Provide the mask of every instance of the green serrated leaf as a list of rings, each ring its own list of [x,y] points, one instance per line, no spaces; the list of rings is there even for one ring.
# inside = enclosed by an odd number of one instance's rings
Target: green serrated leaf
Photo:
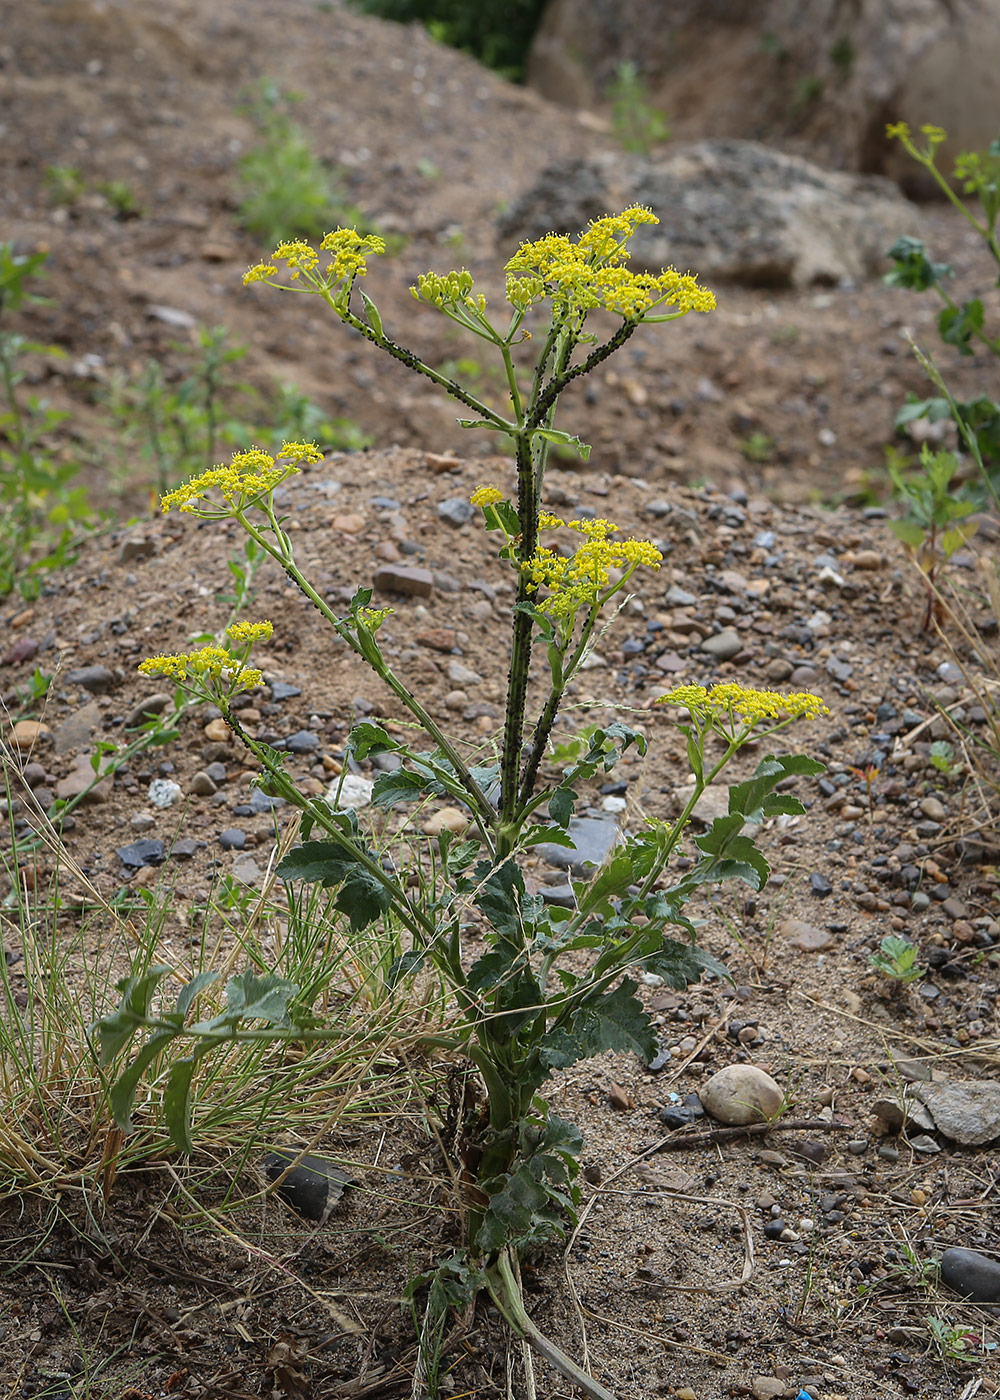
[[[576,1062],[609,1051],[632,1051],[647,1061],[655,1052],[655,1033],[649,1016],[635,996],[636,984],[627,977],[618,987],[597,997],[587,999],[566,1024],[557,1024],[538,1044],[542,1062],[549,1070],[566,1068]]]
[[[376,779],[372,791],[372,805],[383,810],[391,808],[398,802],[411,802],[420,800],[432,787],[426,775],[415,773],[403,768],[390,771],[381,773]]]
[[[710,971],[723,980],[732,980],[726,967],[704,950],[692,944],[664,938],[659,949],[642,958],[641,965],[646,971],[662,977],[666,984],[678,990],[682,990],[700,981],[705,971]]]
[[[548,813],[552,820],[565,830],[573,814],[578,795],[571,787],[560,787],[553,792],[548,803]]]

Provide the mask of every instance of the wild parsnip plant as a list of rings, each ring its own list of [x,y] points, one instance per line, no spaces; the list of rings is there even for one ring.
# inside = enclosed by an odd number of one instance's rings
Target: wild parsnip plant
[[[1000,273],[1000,239],[996,230],[1000,210],[1000,136],[983,152],[962,152],[956,159],[950,180],[937,164],[937,153],[948,133],[934,124],[921,126],[922,143],[903,122],[888,125],[887,137],[899,141],[910,156],[927,171],[941,191],[985,244]],[[957,302],[948,285],[954,274],[951,266],[930,257],[922,240],[902,235],[888,252],[895,265],[884,280],[890,285],[921,292],[932,291],[943,305],[937,321],[942,340],[966,357],[985,352],[1000,358],[1000,336],[987,329],[985,301],[978,296]],[[994,476],[1000,468],[1000,406],[988,392],[966,401],[950,401],[944,394],[922,400],[911,394],[897,416],[897,427],[923,417],[932,423],[954,417],[963,439],[971,432],[976,440],[984,471],[978,505],[985,496],[997,505]],[[954,186],[958,185],[965,196],[973,196],[978,202],[978,212],[968,198],[962,199]]]
[[[401,948],[388,977],[395,984],[431,967],[449,995],[453,1014],[432,1043],[473,1063],[484,1088],[483,1108],[466,1123],[463,1156],[469,1185],[465,1252],[440,1264],[450,1283],[430,1292],[453,1301],[487,1288],[511,1324],[589,1395],[607,1397],[607,1391],[537,1333],[522,1304],[517,1273],[521,1253],[562,1233],[576,1206],[580,1130],[549,1110],[541,1093],[553,1072],[608,1050],[654,1053],[654,1031],[629,972],[655,973],[677,988],[724,969],[698,948],[684,902],[702,885],[737,878],[758,890],[768,878],[768,864],[745,827],[803,807],[779,785],[823,766],[804,756],[768,753],[748,778],[730,787],[729,812],[693,841],[696,859],[675,877],[668,870],[698,799],[749,741],[768,744],[794,721],[826,713],[821,699],[729,685],[680,687],[662,697],[684,735],[694,780],[690,798],[676,822],[651,821],[624,839],[592,879],[574,882],[575,908],[551,907],[527,890],[520,862],[541,841],[571,846],[570,825],[583,783],[612,769],[626,748],[646,752],[646,735],[620,721],[594,727],[555,780],[543,780],[543,760],[568,687],[583,667],[601,620],[622,600],[637,569],[657,569],[662,557],[651,542],[624,537],[611,520],[565,520],[544,508],[545,464],[554,445],[588,455],[589,447],[555,423],[559,396],[642,329],[714,309],[714,296],[691,275],[634,273],[627,268],[629,239],[653,214],[634,207],[592,223],[577,239],[554,235],[522,245],[506,265],[506,302],[493,312],[466,270],[420,275],[412,295],[491,347],[501,363],[509,405],[501,412],[388,336],[375,302],[359,285],[383,241],[345,228],[325,235],[319,250],[302,241],[281,243],[244,281],[322,299],[337,318],[380,350],[439,385],[471,414],[461,424],[498,433],[512,451],[518,477],[515,497],[488,483],[471,496],[516,580],[505,721],[496,752],[486,757],[451,735],[395,672],[378,639],[389,608],[373,607],[371,589],[359,587],[345,613],[336,613],[299,566],[276,499],[279,486],[320,456],[311,443],[289,442],[274,456],[251,448],[164,496],[162,505],[205,520],[236,520],[407,709],[431,744],[420,750],[369,719],[354,725],[349,745],[356,760],[393,752],[401,765],[374,782],[375,823],[300,794],[277,752],[245,733],[232,700],[262,680],[251,649],[272,636],[271,622],[237,623],[223,644],[150,658],[139,667],[215,704],[260,765],[260,783],[301,810],[302,842],[280,861],[281,878],[328,888],[356,938],[372,926],[395,932]],[[120,1067],[114,1098],[120,1123],[127,1123],[130,1099],[165,1049],[182,1040],[189,1051],[164,1074],[163,1108],[175,1144],[189,1150],[195,1130],[188,1100],[197,1067],[242,1035],[307,1042],[337,1032],[316,1017],[296,980],[255,970],[232,980],[228,1006],[211,1017],[199,1009],[206,983],[195,979],[166,1010],[154,1006],[158,967],[124,985],[120,1009],[100,1022],[103,1061]],[[461,802],[470,812],[470,838],[438,837],[435,881],[412,886],[379,848],[378,813],[430,796]],[[548,673],[539,712],[526,715],[529,669],[536,649]],[[538,351],[527,374],[514,361],[531,324]],[[472,923],[487,950],[470,960],[464,945]],[[615,327],[602,338],[592,326],[598,312],[611,314]]]

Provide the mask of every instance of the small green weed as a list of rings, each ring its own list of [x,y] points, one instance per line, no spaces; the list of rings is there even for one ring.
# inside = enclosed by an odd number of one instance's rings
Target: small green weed
[[[58,206],[71,207],[81,198],[85,189],[85,181],[79,168],[67,165],[54,165],[46,168],[44,174],[45,185],[50,199]]]
[[[901,986],[921,978],[925,969],[917,963],[917,947],[908,940],[898,935],[888,935],[882,939],[879,951],[868,958],[869,965],[887,979]]]
[[[649,102],[647,87],[634,62],[622,62],[617,69],[615,77],[608,91],[612,104],[612,127],[615,137],[626,151],[647,156],[652,147],[668,140],[672,131],[665,114]]]
[[[104,196],[115,217],[122,221],[140,217],[144,211],[135,192],[127,182],[119,180],[100,182],[96,187],[98,193]]]
[[[906,459],[891,450],[887,453],[886,466],[898,499],[905,504],[907,514],[903,519],[890,521],[890,527],[911,554],[925,578],[926,604],[921,630],[928,630],[938,611],[937,580],[942,565],[976,532],[976,523],[967,519],[975,510],[975,503],[956,494],[955,479],[960,467],[958,455],[947,451],[933,451],[926,442],[921,450],[919,471],[906,471]]]
[[[761,431],[756,431],[740,444],[740,451],[747,461],[760,464],[767,463],[773,460],[775,449],[775,442],[771,436]]]
[[[77,461],[61,459],[49,446],[51,434],[68,416],[37,395],[21,393],[29,357],[61,358],[64,353],[60,347],[31,341],[19,334],[0,328],[0,384],[4,401],[0,403],[0,597],[18,587],[25,598],[37,597],[45,571],[69,562],[78,531],[94,518],[84,491],[72,484],[80,469]],[[42,273],[47,253],[16,254],[11,244],[0,244],[0,315],[43,300],[27,291],[27,280]]]
[[[264,78],[248,91],[241,109],[256,127],[257,141],[238,163],[237,173],[240,196],[238,219],[245,230],[268,245],[298,238],[316,238],[339,221],[359,222],[359,211],[350,207],[338,182],[337,175],[314,154],[306,134],[290,115],[291,104],[299,100],[296,94],[283,93],[272,80]]]

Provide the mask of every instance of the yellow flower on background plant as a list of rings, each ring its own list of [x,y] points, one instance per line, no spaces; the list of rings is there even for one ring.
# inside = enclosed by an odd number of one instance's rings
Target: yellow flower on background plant
[[[231,641],[238,643],[253,643],[259,640],[268,641],[273,635],[273,624],[269,621],[254,622],[241,621],[231,624],[227,629],[227,635]]]
[[[766,720],[784,721],[798,718],[815,719],[830,712],[822,698],[806,692],[798,692],[786,695],[770,690],[759,690],[734,683],[722,683],[709,688],[699,685],[681,685],[657,700],[657,704],[669,704],[684,708],[707,720],[736,720],[751,728]]]
[[[505,499],[504,493],[495,486],[491,485],[483,485],[476,489],[470,497],[470,504],[481,508],[499,503]]]

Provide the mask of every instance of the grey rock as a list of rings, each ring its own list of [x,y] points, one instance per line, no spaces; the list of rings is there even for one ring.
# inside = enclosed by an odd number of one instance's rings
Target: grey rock
[[[301,689],[293,684],[276,680],[270,682],[271,694],[274,701],[281,701],[301,695]]]
[[[544,903],[557,907],[570,908],[576,908],[576,899],[572,886],[568,883],[556,885],[542,886],[539,891]]]
[[[170,847],[170,857],[177,859],[190,859],[201,849],[205,848],[206,842],[193,838],[180,838]]]
[[[473,519],[476,511],[469,500],[464,497],[452,497],[438,504],[438,515],[440,519],[456,527],[463,526]]]
[[[312,730],[300,730],[289,736],[280,745],[295,754],[306,754],[314,752],[320,748],[320,737]]]
[[[328,787],[325,794],[325,800],[337,810],[360,810],[370,805],[374,786],[373,780],[354,774],[349,773],[333,780]]]
[[[452,660],[448,666],[448,679],[458,686],[475,685],[482,682],[482,676],[471,668],[458,661]]]
[[[285,799],[279,796],[268,794],[258,787],[252,787],[248,804],[251,813],[255,815],[267,814],[285,805]]]
[[[58,754],[63,754],[82,747],[88,743],[94,728],[102,721],[102,711],[95,701],[90,701],[63,721],[54,732],[53,739],[54,750]]]
[[[164,844],[160,839],[144,838],[118,848],[116,852],[123,864],[130,869],[138,869],[144,866],[161,864],[167,858]]]
[[[719,633],[705,639],[701,644],[700,649],[719,660],[730,660],[744,649],[744,642],[740,635],[733,629],[725,629]]]
[[[941,1281],[944,1285],[968,1300],[982,1304],[1000,1304],[1000,1261],[962,1247],[952,1247],[944,1251],[940,1259]]]
[[[113,688],[117,679],[112,671],[105,667],[98,665],[72,669],[66,676],[67,681],[84,689],[93,694],[105,694]]]
[[[173,698],[169,693],[159,692],[143,698],[129,711],[125,719],[125,729],[136,727],[161,714],[172,705]]]
[[[255,887],[259,886],[263,879],[263,872],[251,854],[246,853],[236,857],[232,867],[232,876],[238,882],[246,886]]]
[[[698,601],[696,595],[674,583],[668,590],[666,596],[666,602],[671,606],[694,606]]]
[[[133,535],[122,542],[119,548],[118,557],[119,564],[125,565],[145,559],[155,554],[155,540],[150,537],[141,535]]]
[[[568,834],[573,844],[570,848],[550,843],[541,844],[537,849],[541,858],[557,868],[569,870],[576,878],[590,878],[620,839],[620,833],[614,822],[593,818],[575,817],[570,820]]]
[[[216,782],[206,771],[200,770],[193,775],[190,784],[190,789],[193,794],[199,796],[210,796],[215,794],[218,790]]]
[[[756,286],[795,287],[859,280],[885,269],[886,251],[903,230],[920,229],[920,215],[887,180],[830,171],[798,156],[786,155],[751,140],[706,140],[672,147],[669,154],[658,160],[610,154],[548,166],[534,186],[497,221],[504,242],[539,238],[553,228],[575,231],[610,209],[632,203],[648,205],[662,222],[640,227],[630,245],[636,270],[657,271],[666,265],[693,271],[705,282],[723,279]]]
[[[241,828],[230,828],[220,832],[218,837],[220,845],[227,850],[242,850],[246,844],[246,834]]]
[[[913,1093],[926,1107],[939,1131],[952,1140],[964,1146],[978,1146],[1000,1138],[1000,1081],[981,1080],[977,1081],[957,1081],[943,1084],[925,1083],[914,1086]]]

